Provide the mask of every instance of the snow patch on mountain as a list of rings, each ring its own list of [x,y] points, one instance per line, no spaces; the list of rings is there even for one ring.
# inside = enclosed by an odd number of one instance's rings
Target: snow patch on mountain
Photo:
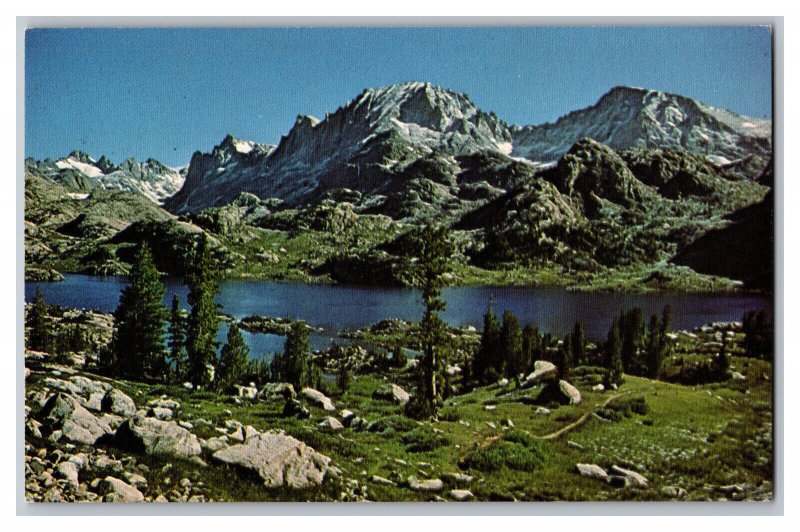
[[[61,169],[71,169],[76,170],[90,177],[99,177],[104,175],[102,171],[94,165],[76,160],[69,156],[68,158],[56,161],[55,166]]]
[[[156,203],[160,203],[180,190],[185,182],[185,172],[180,169],[170,168],[155,160],[149,159],[141,163],[130,157],[118,166],[104,157],[97,161],[84,153],[74,152],[68,156],[53,162],[28,160],[25,166],[30,170],[72,188],[84,190],[119,190],[139,193]],[[79,193],[75,193],[74,199],[83,199],[78,197]]]

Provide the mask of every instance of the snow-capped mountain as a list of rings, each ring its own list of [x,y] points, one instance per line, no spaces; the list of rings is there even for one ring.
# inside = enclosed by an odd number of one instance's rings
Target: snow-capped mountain
[[[579,140],[589,137],[614,149],[637,147],[648,148],[672,148],[705,155],[714,163],[723,164],[752,155],[758,155],[768,160],[771,150],[771,122],[742,116],[729,111],[712,107],[683,96],[656,91],[629,87],[615,87],[607,93],[593,106],[572,112],[553,123],[531,126],[512,126],[513,146],[512,155],[539,161],[555,161],[570,149]]]
[[[195,152],[186,168],[174,170],[150,159],[142,164],[130,159],[119,165],[78,152],[58,161],[31,162],[29,166],[43,175],[81,189],[106,188],[138,191],[174,212],[193,211],[230,202],[244,191],[263,198],[278,197],[295,206],[317,200],[333,189],[350,188],[367,195],[385,195],[398,190],[416,161],[435,158],[447,165],[454,176],[463,171],[456,158],[479,153],[494,152],[536,169],[554,163],[584,137],[593,139],[616,150],[631,148],[670,148],[702,155],[718,165],[737,164],[756,155],[750,165],[763,166],[771,155],[771,122],[745,117],[677,95],[630,87],[615,87],[600,98],[596,105],[569,113],[554,123],[527,126],[509,125],[494,114],[482,111],[464,94],[418,81],[366,90],[323,119],[302,115],[277,145],[260,144],[228,135],[208,153]]]
[[[332,188],[347,187],[370,193],[381,191],[390,175],[401,170],[405,165],[433,152],[444,156],[468,154],[483,150],[492,150],[507,154],[513,150],[508,126],[494,115],[481,111],[464,95],[423,83],[415,82],[367,90],[322,120],[309,116],[299,116],[292,128],[272,152],[262,151],[256,156],[238,154],[227,138],[209,154],[195,154],[190,165],[184,189],[166,203],[174,211],[192,210],[225,203],[244,191],[263,197],[279,197],[291,203],[302,203]]]
[[[141,163],[130,157],[118,165],[113,163],[104,155],[97,161],[84,152],[74,151],[66,157],[53,161],[38,161],[31,159],[26,160],[26,168],[32,172],[78,190],[85,191],[100,189],[138,192],[155,202],[160,203],[180,190],[185,180],[185,169],[170,168],[151,158]]]
[[[678,149],[700,154],[720,165],[756,154],[768,160],[771,150],[771,122],[744,117],[679,95],[622,86],[607,92],[594,106],[570,113],[553,124],[530,126],[511,126],[491,113],[480,110],[467,96],[426,83],[414,82],[367,90],[323,119],[300,115],[289,133],[274,147],[228,137],[210,153],[193,155],[183,189],[165,203],[168,209],[178,212],[226,204],[243,191],[266,197],[278,197],[296,205],[318,198],[330,189],[346,187],[368,194],[382,194],[409,164],[433,153],[444,158],[488,151],[498,152],[535,166],[556,161],[578,141],[588,136],[615,149],[638,147]]]

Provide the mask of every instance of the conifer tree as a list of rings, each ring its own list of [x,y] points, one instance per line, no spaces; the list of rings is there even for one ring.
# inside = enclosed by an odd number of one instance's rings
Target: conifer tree
[[[453,252],[453,247],[443,226],[435,226],[428,225],[423,228],[417,239],[419,258],[414,276],[415,284],[420,287],[425,311],[420,324],[420,336],[423,353],[421,368],[421,381],[418,387],[419,391],[408,405],[408,413],[416,418],[435,417],[443,397],[444,371],[448,347],[447,327],[438,313],[445,310],[446,304],[441,297],[441,289],[444,283],[442,277],[448,270],[448,261]]]
[[[661,358],[662,350],[661,326],[657,315],[652,314],[648,328],[646,351],[646,358],[647,376],[654,379],[658,378],[662,362]]]
[[[517,318],[512,311],[506,310],[503,314],[503,324],[501,330],[501,335],[500,348],[502,355],[503,365],[500,369],[500,373],[515,379],[518,384],[519,381],[519,374],[523,372],[528,368],[523,356],[522,343],[522,335],[519,323]]]
[[[624,370],[622,360],[621,319],[615,319],[608,334],[606,345],[607,368],[606,385],[620,385],[623,381],[623,374]]]
[[[112,344],[112,371],[123,377],[139,379],[163,379],[166,374],[167,363],[165,358],[164,329],[167,313],[163,303],[165,289],[155,265],[149,247],[143,243],[137,251],[130,273],[128,286],[123,289],[118,306],[115,312],[116,327]]]
[[[226,344],[222,348],[218,368],[218,376],[219,378],[218,389],[223,390],[234,385],[242,379],[248,371],[249,349],[244,340],[237,324],[233,323],[229,327]]]
[[[479,348],[475,355],[472,371],[473,377],[480,382],[485,384],[494,380],[498,375],[495,369],[499,357],[501,329],[501,325],[492,307],[491,300],[484,317],[483,329]]]
[[[351,372],[347,364],[343,363],[339,367],[337,372],[336,379],[337,386],[342,393],[346,392],[349,389],[352,378]]]
[[[523,338],[523,351],[528,364],[528,366],[525,371],[530,371],[534,362],[542,359],[543,351],[543,340],[537,327],[531,324],[527,324],[523,330],[522,336]]]
[[[572,341],[572,334],[567,334],[563,339],[561,347],[559,351],[559,360],[557,364],[559,377],[561,379],[567,379],[573,367],[574,355]]]
[[[639,308],[635,308],[623,314],[621,318],[621,324],[622,343],[621,354],[624,371],[633,374],[641,374],[636,369],[642,365],[638,357],[639,351],[642,346],[642,342],[645,334],[645,327],[643,311]]]
[[[284,379],[298,389],[314,385],[309,360],[310,349],[309,332],[304,322],[297,321],[291,324],[290,331],[286,338],[284,346],[284,352],[282,362]]]
[[[173,368],[173,373],[177,380],[179,381],[187,377],[187,373],[186,332],[186,320],[180,308],[180,298],[176,293],[173,297],[168,328],[169,339],[168,344],[170,362]]]
[[[210,251],[207,237],[204,233],[199,243],[192,263],[188,269],[187,280],[189,287],[188,302],[191,308],[187,326],[187,352],[189,367],[189,378],[195,385],[206,386],[210,384],[210,377],[208,367],[216,361],[216,353],[217,345],[216,337],[219,325],[218,308],[214,298],[219,292],[218,276],[215,262]]]
[[[577,321],[574,326],[571,338],[571,344],[574,364],[579,365],[586,363],[587,347],[587,340],[583,324],[581,321]]]
[[[50,340],[51,336],[49,331],[47,322],[48,308],[40,289],[37,286],[35,298],[28,308],[27,319],[27,325],[30,329],[27,346],[29,350],[40,351],[49,351],[50,347]]]

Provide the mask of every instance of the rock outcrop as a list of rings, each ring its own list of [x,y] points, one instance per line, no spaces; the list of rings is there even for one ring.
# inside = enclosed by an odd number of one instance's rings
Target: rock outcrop
[[[406,404],[410,399],[409,394],[401,387],[395,384],[383,384],[376,389],[373,393],[373,397],[375,398],[387,400],[400,404]]]
[[[121,448],[153,455],[171,456],[183,458],[188,458],[201,454],[201,445],[196,436],[173,421],[167,421],[136,415],[123,423],[117,430],[113,439],[115,445]]]
[[[272,488],[284,486],[295,488],[305,488],[321,484],[330,468],[330,458],[317,452],[299,440],[282,433],[268,432],[249,439],[243,443],[213,453],[213,459],[219,462],[240,467],[256,473],[263,479],[265,486]]]

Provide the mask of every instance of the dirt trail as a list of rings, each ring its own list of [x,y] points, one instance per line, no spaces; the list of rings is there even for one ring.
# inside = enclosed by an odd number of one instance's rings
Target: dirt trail
[[[578,428],[585,424],[599,409],[607,407],[614,400],[629,394],[633,392],[631,391],[620,393],[609,398],[603,403],[599,407],[595,407],[585,413],[576,421],[552,433],[542,436],[537,436],[538,439],[547,440],[554,440],[573,430]]]

